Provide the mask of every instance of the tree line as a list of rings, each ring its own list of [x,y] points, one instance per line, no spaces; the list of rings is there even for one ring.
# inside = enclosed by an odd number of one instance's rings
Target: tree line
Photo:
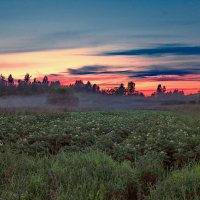
[[[49,90],[61,88],[68,88],[78,92],[88,92],[99,93],[107,95],[128,95],[139,96],[143,96],[145,95],[141,92],[136,91],[136,84],[132,81],[128,82],[127,87],[122,83],[117,87],[116,87],[109,89],[100,89],[99,85],[95,84],[93,84],[89,81],[88,80],[86,84],[81,80],[76,80],[74,84],[71,84],[67,86],[62,86],[60,82],[61,81],[49,81],[48,76],[44,76],[41,81],[40,81],[35,78],[31,79],[32,76],[29,73],[25,74],[25,75],[23,79],[15,80],[11,74],[6,79],[4,75],[0,75],[0,94],[10,94],[24,93],[29,94],[37,92],[48,92]],[[166,87],[161,85],[162,84],[158,84],[156,91],[152,94],[152,96],[159,95],[168,95],[175,94],[184,95],[183,91],[180,91],[176,89],[174,91],[166,92]]]

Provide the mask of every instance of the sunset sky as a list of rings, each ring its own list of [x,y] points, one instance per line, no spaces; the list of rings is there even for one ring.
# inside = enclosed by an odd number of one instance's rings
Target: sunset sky
[[[128,80],[136,82],[136,89],[147,94],[155,89],[159,83],[166,86],[168,90],[177,88],[184,89],[186,94],[200,90],[200,0],[1,0],[0,5],[0,73],[7,77],[11,73],[15,79],[23,78],[24,74],[28,72],[34,77],[41,77],[48,74],[50,80],[59,80],[64,84],[72,83],[76,80],[90,81],[99,84],[101,88],[108,88],[117,86],[121,83],[127,84]]]

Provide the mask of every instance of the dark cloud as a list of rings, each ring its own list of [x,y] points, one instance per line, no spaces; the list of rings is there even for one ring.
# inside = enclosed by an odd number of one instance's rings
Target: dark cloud
[[[200,81],[200,77],[196,76],[198,77],[187,77],[187,78],[183,76],[182,77],[172,76],[174,77],[166,76],[163,76],[159,77],[155,77],[154,80],[157,81],[166,81],[164,82],[169,81]]]
[[[96,75],[101,74],[128,74],[126,75],[131,74],[134,72],[131,70],[119,70],[121,71],[107,70],[108,69],[113,67],[109,66],[103,66],[98,65],[94,66],[86,66],[76,69],[68,69],[68,73],[70,73],[72,75],[88,75],[92,74]]]
[[[76,69],[69,68],[68,70],[68,74],[69,73],[73,75],[83,75],[94,74],[98,74],[104,71],[101,70],[105,70],[109,67],[108,66],[94,65],[92,66],[84,66],[80,68]]]
[[[159,76],[167,76],[171,75],[182,76],[193,74],[200,74],[200,68],[194,68],[188,69],[184,68],[180,69],[173,69],[167,68],[164,66],[148,66],[144,67],[149,69],[141,71],[127,70],[109,70],[113,68],[110,66],[105,66],[96,65],[92,66],[84,66],[80,68],[76,69],[68,69],[68,73],[72,75],[89,75],[94,74],[92,75],[107,74],[116,74],[127,75],[128,77],[135,78],[141,78]]]
[[[180,45],[168,44],[164,44],[164,45],[151,48],[145,48],[129,50],[119,51],[107,52],[100,55],[109,56],[157,56],[176,55],[200,55],[200,46],[188,46]]]
[[[138,71],[136,72],[132,75],[129,77],[137,77],[135,78],[141,77],[139,78],[148,77],[155,76],[168,75],[172,75],[183,76],[193,74],[200,73],[200,69],[189,69],[191,70],[185,69],[151,69],[153,70],[142,71]]]
[[[52,73],[54,74],[50,74],[47,76],[56,76],[54,77],[64,76],[62,74],[58,74]]]

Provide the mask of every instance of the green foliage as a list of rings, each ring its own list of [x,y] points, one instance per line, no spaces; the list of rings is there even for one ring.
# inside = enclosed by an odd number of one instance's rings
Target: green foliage
[[[23,199],[50,199],[61,200],[68,199],[111,200],[124,199],[132,199],[136,198],[141,199],[149,198],[154,199],[179,199],[190,199],[188,194],[192,195],[193,199],[199,199],[198,170],[200,166],[186,167],[181,171],[177,169],[185,167],[192,161],[198,162],[200,159],[200,119],[188,116],[184,116],[166,112],[135,111],[137,112],[66,112],[33,114],[23,113],[17,113],[13,115],[4,113],[0,113],[0,198],[8,200]],[[181,190],[177,189],[181,184]],[[164,193],[166,195],[161,198]]]
[[[9,150],[5,153],[0,153],[1,167],[1,174],[0,197],[7,200],[30,199],[45,199],[48,195],[52,199],[62,199],[83,200],[87,199],[98,200],[104,200],[108,192],[126,192],[127,184],[135,180],[135,171],[126,163],[118,163],[114,161],[108,156],[100,152],[76,153],[67,154],[62,152],[53,157],[54,156],[46,157],[32,157],[25,154],[15,155],[9,152]],[[5,160],[5,156],[10,156]]]
[[[182,164],[189,159],[194,159],[200,156],[199,148],[200,144],[200,120],[197,118],[192,118],[165,112],[144,112],[139,111],[135,112],[115,112],[111,113],[103,112],[86,112],[64,113],[43,114],[27,115],[29,114],[6,115],[0,114],[0,136],[2,144],[8,144],[12,143],[12,148],[20,149],[31,154],[40,153],[45,153],[49,152],[55,154],[61,150],[65,150],[69,152],[82,151],[89,149],[100,150],[104,151],[115,159],[119,161],[129,160],[133,162],[140,156],[144,155],[149,152],[157,152],[160,156],[165,157],[167,167],[172,167],[178,162]]]
[[[197,200],[199,199],[200,183],[200,165],[198,164],[193,164],[192,166],[188,166],[184,169],[172,172],[165,180],[157,184],[156,188],[151,190],[151,194],[149,198],[147,198],[153,200],[156,199],[163,199],[167,200],[174,199],[174,200],[185,199]]]

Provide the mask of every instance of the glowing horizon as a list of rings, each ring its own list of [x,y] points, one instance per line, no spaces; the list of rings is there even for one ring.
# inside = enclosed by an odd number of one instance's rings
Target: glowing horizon
[[[167,86],[168,91],[176,89],[183,90],[186,94],[198,92],[200,88],[198,86],[200,78],[200,75],[185,75],[184,78],[180,76],[166,75],[168,76],[156,76],[140,78],[133,78],[127,77],[127,74],[114,74],[118,71],[127,69],[133,69],[137,72],[138,68],[143,68],[147,65],[148,67],[156,63],[165,64],[163,61],[156,58],[152,59],[143,58],[111,57],[106,57],[102,56],[99,62],[99,56],[90,55],[91,52],[97,52],[101,49],[98,48],[94,49],[90,48],[86,49],[58,50],[48,51],[34,52],[18,53],[6,54],[0,55],[0,60],[4,60],[0,64],[1,68],[1,72],[4,76],[8,77],[9,74],[12,74],[15,79],[23,79],[24,75],[28,72],[33,78],[35,77],[41,79],[44,75],[48,75],[49,79],[53,81],[58,80],[64,85],[67,85],[73,83],[77,80],[90,81],[97,84],[103,89],[107,88],[107,89],[119,86],[120,83],[124,83],[125,85],[130,81],[134,81],[136,84],[136,90],[144,92],[146,96],[147,94],[156,90],[157,85],[160,84]],[[115,73],[101,74],[90,74],[76,75],[70,74],[67,70],[72,68],[75,70],[79,69],[84,66],[92,66],[96,67],[101,66],[107,66]],[[13,60],[16,62],[9,62]],[[172,81],[169,81],[171,77]]]

